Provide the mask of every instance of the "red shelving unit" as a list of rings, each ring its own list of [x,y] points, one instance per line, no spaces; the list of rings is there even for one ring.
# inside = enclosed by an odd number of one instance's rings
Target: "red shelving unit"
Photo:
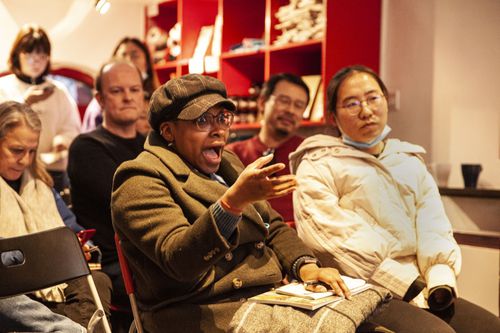
[[[218,72],[209,74],[218,78],[226,84],[229,95],[246,96],[252,84],[263,82],[273,74],[286,71],[301,75],[309,75],[318,74],[322,76],[322,84],[325,97],[328,83],[333,74],[342,67],[353,64],[364,64],[378,71],[379,67],[381,12],[381,0],[323,0],[326,16],[326,25],[323,38],[303,42],[277,46],[272,44],[281,33],[275,26],[278,22],[275,14],[281,6],[288,5],[290,0],[255,0],[251,1],[231,0],[172,0],[160,2],[158,16],[146,18],[147,28],[155,24],[168,31],[176,22],[181,22],[181,56],[176,60],[157,67],[161,82],[165,82],[173,75],[183,75],[189,73],[188,60],[192,56],[201,26],[214,24],[218,14],[222,19],[222,26],[220,68]],[[244,38],[262,39],[265,45],[260,49],[241,52],[232,52],[231,47],[242,42]],[[231,130],[254,130],[259,128],[259,124],[235,124]],[[323,121],[317,122],[303,121],[303,127],[323,126]]]

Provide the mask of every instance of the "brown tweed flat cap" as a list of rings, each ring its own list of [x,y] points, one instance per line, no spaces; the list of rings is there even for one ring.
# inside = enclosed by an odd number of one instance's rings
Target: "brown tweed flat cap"
[[[226,109],[230,111],[235,111],[235,105],[231,101],[227,99],[227,93],[224,84],[219,80],[209,76],[205,76],[197,74],[189,74],[170,80],[159,88],[152,94],[149,111],[149,122],[154,130],[159,131],[160,124],[166,121],[178,119],[187,120],[192,120],[197,118],[209,109],[217,105],[221,105]]]

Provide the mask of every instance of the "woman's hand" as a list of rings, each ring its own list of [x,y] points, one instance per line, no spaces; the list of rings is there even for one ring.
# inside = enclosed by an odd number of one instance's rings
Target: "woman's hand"
[[[53,85],[49,85],[42,88],[37,87],[33,89],[28,89],[24,97],[25,103],[31,106],[32,105],[39,102],[43,101],[50,97],[54,92],[54,87]]]
[[[299,272],[301,280],[306,284],[306,289],[315,292],[324,292],[331,288],[336,295],[343,296],[349,300],[351,295],[350,291],[342,279],[337,269],[329,267],[321,268],[314,264],[306,264],[301,267]],[[331,287],[329,289],[325,286]]]
[[[90,261],[91,257],[91,249],[89,245],[88,244],[84,244],[83,243],[82,248],[86,261]]]
[[[284,163],[278,163],[266,166],[267,163],[271,162],[273,158],[273,153],[260,158],[247,166],[240,175],[236,181],[226,192],[221,199],[231,207],[237,210],[243,210],[247,205],[260,200],[267,200],[285,195],[295,190],[296,186],[295,175],[286,175],[275,177],[270,176],[286,167]]]

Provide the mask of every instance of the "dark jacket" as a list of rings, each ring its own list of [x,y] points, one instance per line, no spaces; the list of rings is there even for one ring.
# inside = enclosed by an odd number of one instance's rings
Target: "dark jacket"
[[[120,166],[115,175],[112,199],[113,224],[122,241],[123,250],[128,259],[136,282],[137,294],[146,330],[153,332],[224,332],[232,316],[245,299],[261,292],[280,282],[298,257],[313,254],[298,238],[295,231],[284,224],[281,217],[264,201],[250,205],[244,210],[242,219],[230,239],[225,239],[218,230],[211,207],[226,191],[227,187],[194,170],[169,148],[161,136],[151,133],[145,145],[145,150],[135,160],[126,162]],[[225,151],[218,173],[229,185],[233,184],[244,167],[233,153]]]

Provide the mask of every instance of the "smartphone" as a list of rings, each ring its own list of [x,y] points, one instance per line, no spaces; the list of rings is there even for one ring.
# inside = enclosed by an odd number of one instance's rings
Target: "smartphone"
[[[52,92],[54,90],[54,86],[52,85],[47,85],[49,86],[45,86],[43,89],[43,93],[46,94]]]
[[[82,246],[95,235],[96,231],[96,229],[85,229],[87,230],[82,230],[79,232],[77,234],[79,238],[82,245]]]

